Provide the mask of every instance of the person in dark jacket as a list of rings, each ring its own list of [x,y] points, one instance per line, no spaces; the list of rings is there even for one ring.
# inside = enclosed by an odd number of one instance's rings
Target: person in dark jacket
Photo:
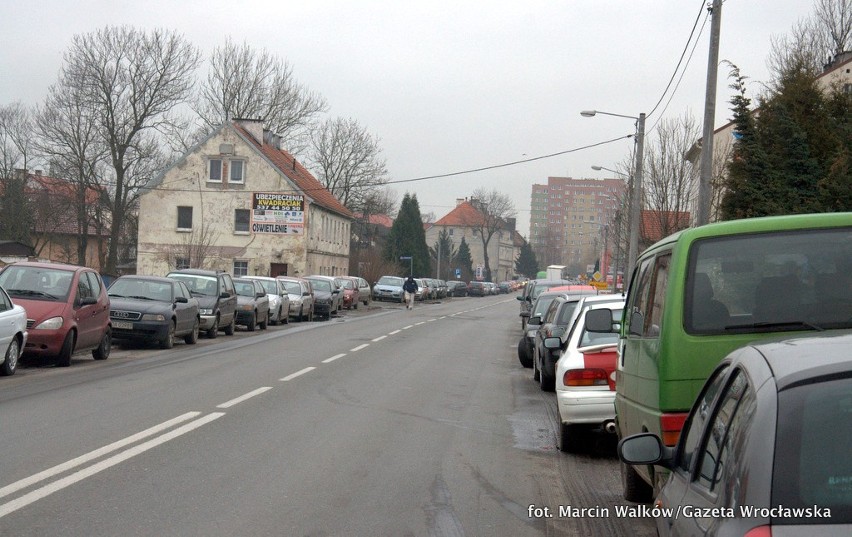
[[[407,309],[413,309],[415,294],[417,292],[418,288],[417,282],[414,280],[413,276],[409,276],[403,285],[404,296],[407,305]]]

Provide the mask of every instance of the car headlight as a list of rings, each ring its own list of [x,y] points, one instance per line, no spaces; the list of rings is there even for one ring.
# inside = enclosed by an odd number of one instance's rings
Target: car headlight
[[[160,314],[143,314],[141,318],[142,321],[156,321],[161,322],[166,320],[164,315]]]
[[[302,304],[302,300],[300,299],[291,299],[290,302],[291,305],[301,306]]]
[[[64,322],[62,317],[54,317],[44,321],[38,325],[33,328],[36,329],[48,329],[53,330],[61,328]]]
[[[211,315],[213,314],[213,310],[210,308],[203,308],[199,309],[199,314],[202,315]]]

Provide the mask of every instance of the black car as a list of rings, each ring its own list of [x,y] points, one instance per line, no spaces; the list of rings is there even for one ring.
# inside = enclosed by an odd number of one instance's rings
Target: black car
[[[448,296],[459,297],[463,297],[467,296],[468,292],[467,284],[462,281],[447,281],[448,289]]]
[[[472,281],[468,283],[467,292],[468,296],[476,296],[481,297],[486,296],[490,293],[484,282],[478,281]]]
[[[135,275],[121,277],[115,280],[107,291],[110,301],[110,317],[112,328],[112,339],[117,340],[155,341],[163,348],[167,349],[172,347],[176,337],[182,337],[187,344],[195,344],[198,338],[200,324],[199,305],[184,283],[168,278]]]
[[[201,330],[206,332],[207,338],[216,338],[219,330],[223,330],[226,335],[233,335],[235,330],[236,318],[237,297],[232,277],[227,272],[216,270],[192,269],[179,269],[169,273],[167,277],[181,281],[186,284],[193,297],[198,299],[201,322]]]
[[[310,280],[314,293],[314,301],[315,313],[330,319],[332,314],[337,314],[342,300],[342,291],[337,285],[332,277],[322,276],[308,276],[304,279]]]
[[[662,466],[671,472],[663,483],[656,499],[657,527],[661,536],[698,535],[852,535],[852,459],[849,455],[852,437],[852,335],[848,331],[838,335],[825,333],[815,336],[801,336],[750,344],[731,353],[710,375],[684,423],[677,445],[666,448],[659,437],[649,432],[626,437],[617,445],[620,459],[627,464]],[[651,487],[641,482],[647,490],[643,499],[651,501]]]
[[[540,293],[548,289],[559,286],[569,285],[571,283],[567,280],[552,280],[536,279],[528,282],[523,291],[516,299],[520,301],[520,313],[522,330],[526,329],[527,320],[530,316],[529,313],[532,306]]]
[[[236,324],[246,327],[248,331],[254,331],[258,325],[262,330],[266,330],[269,322],[269,299],[265,289],[260,281],[246,278],[235,278],[234,283],[237,294],[238,306],[236,317]]]

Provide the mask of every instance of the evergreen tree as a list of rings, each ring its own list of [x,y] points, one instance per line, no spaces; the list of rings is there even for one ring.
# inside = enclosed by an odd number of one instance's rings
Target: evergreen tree
[[[524,242],[520,250],[519,255],[515,263],[515,269],[517,273],[531,278],[535,278],[539,269],[539,265],[534,252],[531,246],[528,242]]]
[[[470,248],[463,236],[456,257],[455,267],[461,269],[461,280],[466,281],[471,281],[474,277]]]
[[[402,201],[398,215],[391,229],[386,243],[383,257],[387,260],[399,264],[400,268],[400,274],[408,274],[410,269],[416,277],[428,275],[430,270],[430,259],[416,194],[412,195],[406,193]],[[398,258],[412,256],[412,261],[406,260],[402,261]]]
[[[451,271],[452,265],[457,255],[457,251],[447,229],[442,229],[439,233],[438,239],[432,247],[430,247],[430,252],[432,259],[440,270],[436,278],[447,280],[453,279],[449,276],[455,273]]]

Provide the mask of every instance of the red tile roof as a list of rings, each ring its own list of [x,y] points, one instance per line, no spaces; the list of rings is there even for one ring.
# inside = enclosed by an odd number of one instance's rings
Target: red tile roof
[[[373,214],[369,215],[368,222],[370,224],[381,226],[390,229],[395,221],[392,218],[386,215],[380,214]],[[363,214],[359,213],[356,213],[354,217],[360,220],[363,219]]]
[[[466,201],[459,204],[449,213],[434,223],[434,225],[445,226],[474,227],[483,225],[485,221],[484,217],[470,202]]]
[[[355,216],[303,166],[286,150],[276,148],[272,145],[259,142],[244,128],[236,122],[232,122],[232,126],[246,141],[254,146],[277,168],[296,185],[299,190],[320,206],[350,218]]]

